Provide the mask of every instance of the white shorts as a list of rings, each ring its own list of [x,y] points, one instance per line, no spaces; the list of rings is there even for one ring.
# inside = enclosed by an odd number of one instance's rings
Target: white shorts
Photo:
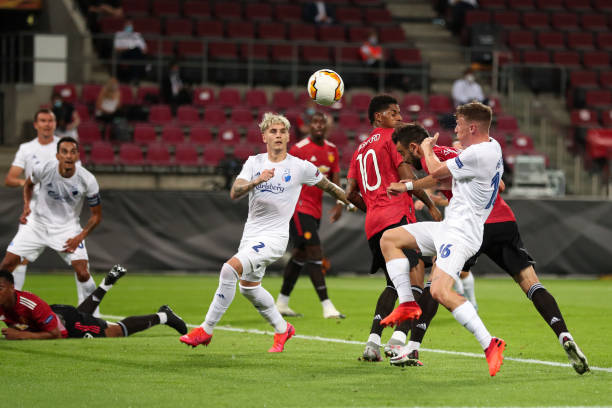
[[[442,222],[419,222],[400,226],[413,235],[422,254],[426,256],[431,256],[436,255],[436,266],[457,280],[462,269],[467,260],[475,254],[479,249],[466,244],[464,240],[446,231],[446,225]]]
[[[240,244],[238,251],[234,256],[241,261],[243,270],[241,279],[250,282],[261,282],[265,273],[266,267],[283,256],[286,250],[288,242],[288,238],[269,237],[262,237],[259,239],[243,239]]]
[[[28,224],[20,224],[18,232],[9,245],[7,251],[33,262],[41,255],[44,249],[48,247],[56,251],[61,258],[70,266],[73,261],[80,260],[88,260],[88,256],[85,244],[83,240],[72,254],[63,250],[66,241],[80,233],[83,230],[78,226],[71,228],[67,228],[57,232],[50,233],[48,229],[42,224],[29,219]]]

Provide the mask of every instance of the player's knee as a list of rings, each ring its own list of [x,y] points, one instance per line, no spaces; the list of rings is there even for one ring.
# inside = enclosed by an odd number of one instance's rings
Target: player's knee
[[[322,254],[321,247],[319,246],[307,246],[306,249],[305,253],[305,257],[307,262],[320,262],[322,259]]]
[[[445,304],[449,294],[450,289],[446,288],[445,287],[441,285],[436,285],[435,283],[430,286],[430,293],[433,299],[437,301],[438,303]]]
[[[235,284],[236,283],[238,278],[238,274],[234,268],[230,265],[228,263],[224,263],[221,269],[220,276],[220,280],[226,282]]]
[[[393,234],[391,230],[389,230],[384,232],[380,240],[380,247],[383,254],[387,253],[389,252],[396,248],[395,241]]]
[[[0,269],[5,270],[7,270],[11,272],[16,268],[20,261],[20,257],[14,254],[7,252],[6,255],[0,264]]]

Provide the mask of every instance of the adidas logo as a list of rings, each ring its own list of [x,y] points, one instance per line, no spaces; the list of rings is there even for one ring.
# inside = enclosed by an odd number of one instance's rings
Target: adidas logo
[[[317,161],[317,158],[314,154],[310,159],[311,162]]]
[[[221,293],[217,293],[217,296],[223,299],[225,299],[225,296]]]
[[[374,320],[381,320],[382,318],[380,314],[376,314],[378,315],[375,315]]]
[[[550,322],[550,325],[552,325],[562,320],[556,317],[553,317]]]
[[[417,324],[416,327],[424,331],[428,330],[427,329],[427,325],[424,323],[419,323],[421,324]]]
[[[94,295],[92,295],[92,300],[95,302],[100,302],[100,299]]]

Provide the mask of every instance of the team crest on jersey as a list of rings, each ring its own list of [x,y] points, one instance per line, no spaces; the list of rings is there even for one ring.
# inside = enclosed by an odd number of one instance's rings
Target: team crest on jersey
[[[335,156],[332,152],[328,153],[328,160],[331,164],[332,163],[335,161]]]
[[[290,181],[291,179],[290,169],[285,169],[284,173],[283,174],[283,179],[286,183]]]
[[[318,170],[325,175],[331,170],[328,166],[322,165],[318,167]]]

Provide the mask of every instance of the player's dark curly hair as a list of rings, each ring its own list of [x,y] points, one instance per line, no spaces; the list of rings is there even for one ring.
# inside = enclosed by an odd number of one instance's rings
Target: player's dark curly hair
[[[401,126],[395,129],[392,135],[392,140],[395,144],[399,141],[402,145],[407,147],[411,143],[416,143],[420,145],[423,140],[429,136],[427,130],[422,126],[417,123],[409,123]]]
[[[385,111],[390,105],[394,104],[398,104],[396,99],[388,95],[379,95],[372,98],[369,104],[368,111],[368,118],[371,124],[373,124],[375,119],[375,113]]]
[[[14,279],[13,275],[10,271],[6,270],[2,269],[4,270],[0,270],[0,279],[4,279],[12,284],[14,284]]]
[[[72,143],[74,143],[76,146],[78,152],[79,148],[79,144],[77,140],[69,136],[64,136],[58,141],[57,146],[57,150],[58,154],[60,150],[60,145],[65,142]]]

